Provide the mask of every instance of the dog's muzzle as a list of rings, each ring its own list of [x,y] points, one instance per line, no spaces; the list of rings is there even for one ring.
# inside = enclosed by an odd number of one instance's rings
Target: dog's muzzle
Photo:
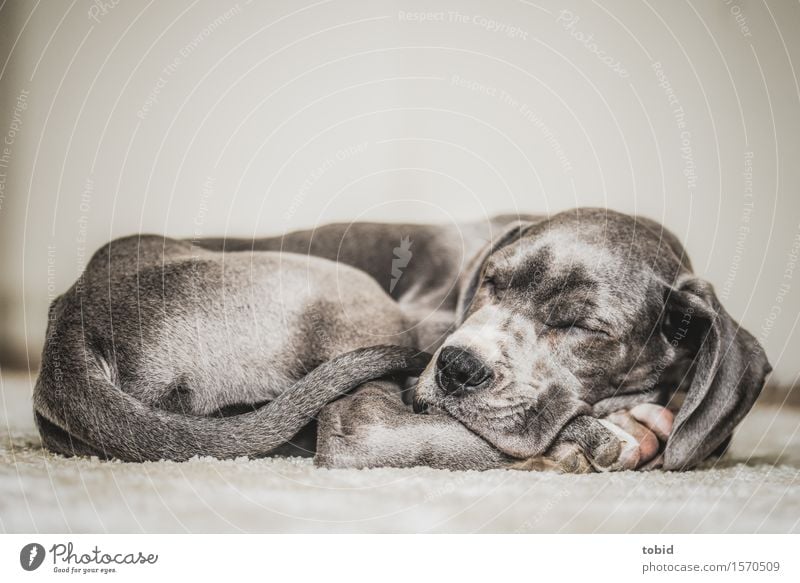
[[[494,376],[493,372],[477,357],[468,350],[452,346],[442,348],[436,363],[435,376],[436,382],[439,387],[446,395],[457,394],[476,389],[491,381]]]

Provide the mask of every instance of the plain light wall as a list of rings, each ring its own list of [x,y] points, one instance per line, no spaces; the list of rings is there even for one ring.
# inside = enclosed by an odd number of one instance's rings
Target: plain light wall
[[[686,243],[697,272],[713,282],[727,309],[764,343],[780,382],[794,383],[798,375],[800,278],[796,265],[800,237],[800,93],[794,65],[800,62],[800,4],[743,0],[703,2],[359,2],[79,1],[72,3],[7,0],[0,10],[1,126],[7,150],[0,194],[0,318],[4,351],[36,359],[44,335],[48,302],[73,282],[95,249],[111,238],[140,231],[192,236],[272,234],[334,220],[463,221],[501,212],[555,211],[575,206],[603,206],[659,219]]]

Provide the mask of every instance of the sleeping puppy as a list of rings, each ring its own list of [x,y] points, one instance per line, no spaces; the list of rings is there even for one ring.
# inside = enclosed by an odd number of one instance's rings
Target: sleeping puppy
[[[771,368],[760,344],[725,312],[709,283],[692,274],[690,262],[677,239],[653,221],[600,209],[579,209],[512,225],[472,260],[460,277],[454,329],[437,349],[414,389],[416,410],[435,410],[433,415],[412,415],[386,387],[372,386],[360,393],[329,405],[321,414],[317,462],[327,467],[432,464],[432,460],[448,459],[441,467],[476,469],[512,466],[536,469],[551,467],[566,471],[660,466],[669,470],[688,469],[724,449],[735,427],[751,408]]]
[[[496,217],[487,226],[505,231],[486,244],[486,225],[333,225],[265,239],[185,241],[145,235],[114,240],[96,252],[79,280],[52,303],[41,371],[33,395],[35,417],[44,445],[56,453],[111,457],[128,461],[274,455],[287,452],[287,441],[328,467],[423,464],[454,469],[504,467],[616,470],[659,464],[659,439],[666,442],[663,465],[671,469],[693,466],[722,445],[756,397],[770,368],[759,345],[722,310],[708,285],[693,277],[679,243],[654,223],[611,212],[581,209],[549,218],[534,217],[509,227],[509,217]],[[415,260],[393,285],[387,259],[403,236],[414,242]],[[416,402],[432,414],[416,415],[400,401],[402,375],[417,376]],[[667,406],[677,390],[687,393],[673,426]],[[316,441],[313,422],[322,409]],[[420,351],[435,352],[433,361]]]

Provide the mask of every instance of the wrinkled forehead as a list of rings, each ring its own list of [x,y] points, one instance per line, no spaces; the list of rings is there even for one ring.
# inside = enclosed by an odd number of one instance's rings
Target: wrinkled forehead
[[[609,323],[620,323],[640,310],[652,278],[652,272],[638,260],[629,257],[609,243],[578,236],[568,231],[553,230],[534,236],[525,236],[493,254],[486,266],[492,275],[517,289],[524,287],[527,299],[540,305],[551,303],[579,303],[602,312]]]

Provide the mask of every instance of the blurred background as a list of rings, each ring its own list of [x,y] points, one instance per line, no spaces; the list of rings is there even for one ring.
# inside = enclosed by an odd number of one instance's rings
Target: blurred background
[[[247,2],[79,0],[60,2],[5,0],[0,7],[0,360],[5,367],[36,368],[46,327],[48,302],[71,285],[98,246],[112,238],[144,230],[179,237],[267,235],[336,220],[445,222],[483,219],[498,212],[553,212],[575,206],[602,206],[659,219],[685,242],[698,273],[712,281],[727,309],[764,344],[774,366],[773,387],[790,387],[798,381],[800,342],[800,92],[795,64],[800,63],[800,5],[794,2],[734,0],[704,2],[352,1],[347,0]]]

